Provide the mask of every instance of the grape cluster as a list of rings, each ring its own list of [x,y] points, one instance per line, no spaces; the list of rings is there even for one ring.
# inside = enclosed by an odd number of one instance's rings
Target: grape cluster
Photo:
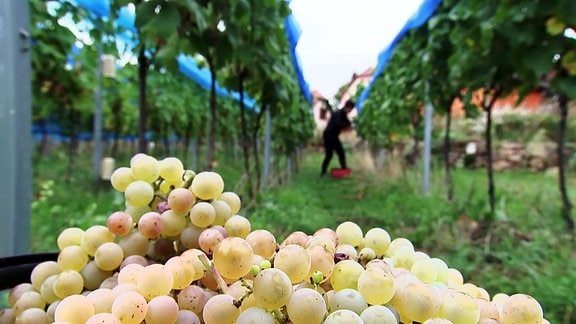
[[[0,311],[0,323],[89,323],[204,323],[208,324],[289,323],[297,324],[386,323],[483,323],[524,324],[548,322],[538,301],[526,294],[489,294],[485,289],[465,280],[458,270],[450,267],[442,260],[416,250],[411,241],[402,237],[392,239],[384,228],[372,228],[364,233],[359,225],[350,221],[343,222],[334,229],[320,228],[315,233],[293,232],[280,243],[269,230],[251,228],[250,220],[240,214],[241,198],[233,192],[224,192],[224,181],[218,173],[209,171],[197,173],[185,169],[179,159],[171,157],[160,160],[145,154],[135,154],[129,166],[116,169],[111,178],[111,186],[125,195],[126,209],[110,213],[106,224],[97,224],[85,229],[73,227],[63,230],[57,238],[58,260],[39,263],[32,271],[30,281],[13,287],[9,295],[10,308]]]

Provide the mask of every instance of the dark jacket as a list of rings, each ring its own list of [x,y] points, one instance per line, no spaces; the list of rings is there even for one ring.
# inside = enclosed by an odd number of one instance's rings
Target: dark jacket
[[[348,118],[347,113],[344,109],[339,109],[334,112],[331,116],[325,129],[323,134],[324,138],[332,139],[337,138],[342,130],[351,126],[351,122]]]

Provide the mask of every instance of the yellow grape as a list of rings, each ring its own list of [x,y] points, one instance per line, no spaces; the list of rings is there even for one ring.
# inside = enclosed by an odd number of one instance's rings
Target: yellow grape
[[[477,323],[480,318],[480,310],[474,298],[464,293],[456,291],[442,291],[442,299],[439,313],[440,317],[450,320],[455,324]]]
[[[124,192],[125,196],[126,203],[131,206],[137,207],[141,207],[149,205],[152,201],[154,197],[154,190],[151,184],[145,181],[141,180],[137,180],[129,184]]]
[[[360,315],[361,319],[363,320],[364,324],[397,324],[398,320],[394,313],[388,307],[381,305],[371,305],[364,310]]]
[[[500,311],[499,313],[498,307],[495,302],[487,300],[480,298],[475,298],[475,300],[478,305],[480,312],[480,320],[489,319],[495,319],[499,320],[500,316]]]
[[[319,271],[322,273],[323,277],[321,281],[322,282],[328,281],[334,271],[335,263],[333,254],[328,251],[322,246],[314,246],[307,248],[311,261],[310,270],[308,276],[310,278],[315,271]]]
[[[179,238],[179,244],[185,249],[200,249],[199,242],[199,238],[203,230],[203,228],[198,227],[192,224],[188,224],[182,231]]]
[[[243,239],[238,237],[227,237],[222,240],[215,248],[213,256],[214,268],[224,277],[232,279],[237,279],[245,275],[250,271],[254,254],[250,245],[250,244]]]
[[[349,221],[345,221],[337,226],[336,231],[338,238],[338,244],[348,244],[357,247],[361,246],[363,243],[363,232],[359,225],[353,222]]]
[[[55,310],[54,317],[55,322],[67,322],[71,324],[84,324],[89,318],[95,314],[95,310],[94,306],[86,296],[82,295],[70,295],[61,300],[58,304]]]
[[[518,293],[510,296],[502,305],[502,315],[501,320],[503,324],[514,324],[518,323],[529,324],[541,324],[543,321],[543,310],[539,302],[531,296],[526,294]]]
[[[226,191],[228,192],[223,192],[218,199],[223,201],[227,203],[229,206],[232,214],[236,214],[240,211],[241,207],[241,200],[239,196],[234,192],[230,191]]]
[[[334,270],[330,278],[330,282],[334,290],[336,291],[347,288],[357,289],[358,285],[358,280],[361,274],[365,271],[363,267],[355,261],[351,260],[344,260],[339,262],[335,264]]]
[[[168,205],[174,212],[183,214],[189,212],[195,202],[195,198],[190,190],[186,188],[176,188],[168,194],[167,201]]]
[[[172,210],[165,210],[161,215],[163,223],[163,228],[162,235],[172,237],[179,235],[186,227],[187,223],[186,216],[183,215]]]
[[[203,277],[205,270],[204,266],[200,260],[198,256],[201,254],[206,255],[202,250],[193,248],[185,251],[180,255],[180,259],[188,266],[194,268],[194,279],[192,280],[197,280]]]
[[[143,271],[144,267],[143,265],[135,263],[131,264],[129,264],[124,267],[121,268],[119,272],[117,277],[118,279],[118,283],[125,283],[130,282],[136,284],[137,284],[138,280],[138,275]]]
[[[114,242],[106,242],[99,246],[96,250],[94,256],[94,260],[97,266],[101,269],[111,271],[116,269],[120,267],[120,265],[124,258],[124,254],[121,246]]]
[[[54,283],[58,277],[57,273],[47,278],[46,279],[41,286],[41,287],[40,291],[39,291],[42,298],[46,303],[50,304],[60,299],[54,292],[53,287]]]
[[[122,323],[119,318],[114,315],[110,313],[96,313],[91,317],[87,320],[86,324],[122,324]]]
[[[269,231],[264,229],[257,229],[248,234],[245,239],[251,246],[255,254],[259,255],[266,259],[271,259],[276,252],[276,245],[277,247],[276,239],[273,234]]]
[[[223,226],[226,222],[232,215],[230,206],[225,202],[221,200],[216,199],[211,202],[211,204],[214,208],[215,212],[215,217],[213,221],[212,225],[218,225]]]
[[[24,310],[32,308],[36,308],[45,309],[46,301],[42,297],[40,293],[36,291],[27,291],[22,294],[15,302],[13,308],[13,313],[17,318]]]
[[[88,255],[93,256],[97,248],[102,244],[108,242],[112,242],[115,240],[115,236],[106,226],[98,225],[93,225],[87,229],[82,237],[81,242],[81,247]]]
[[[431,259],[421,259],[415,261],[412,265],[410,271],[422,281],[430,284],[437,281],[438,273],[438,269],[436,263]]]
[[[280,249],[276,254],[273,261],[273,267],[281,270],[287,274],[293,284],[309,279],[311,264],[311,259],[307,249],[299,245],[291,244],[293,245],[287,245]]]
[[[57,262],[55,261],[43,261],[35,266],[32,271],[30,276],[30,280],[31,284],[36,291],[40,291],[41,286],[44,281],[49,277],[55,274],[60,274],[61,270]]]
[[[207,202],[197,202],[191,209],[189,215],[190,220],[194,225],[198,227],[203,228],[207,227],[213,224],[216,216],[216,211],[213,205]]]
[[[184,167],[182,163],[178,158],[172,157],[168,157],[163,159],[158,162],[159,172],[159,176],[165,180],[169,182],[176,183],[183,181]]]
[[[168,324],[177,322],[179,308],[174,298],[167,296],[158,296],[151,299],[148,303],[148,307],[145,318],[145,324]]]
[[[323,323],[322,322],[327,312],[326,302],[320,293],[313,289],[307,288],[302,288],[294,291],[288,302],[286,309],[288,316],[293,324]]]
[[[152,211],[150,207],[151,206],[146,205],[140,206],[138,207],[127,204],[126,203],[125,212],[127,213],[132,217],[133,223],[137,223],[141,216],[147,212],[148,212]]]
[[[82,276],[79,272],[72,270],[65,270],[59,274],[53,284],[53,290],[56,295],[61,299],[74,294],[79,294],[83,291],[84,285],[84,281]]]
[[[142,322],[145,318],[148,309],[148,305],[146,300],[140,293],[132,291],[127,291],[118,295],[115,299],[111,307],[111,313],[118,317],[123,324],[138,324]]]
[[[174,256],[167,260],[164,266],[169,269],[172,273],[174,280],[172,289],[176,289],[177,290],[185,288],[191,284],[195,276],[195,271],[194,267],[190,267],[180,256]]]
[[[225,222],[224,227],[228,235],[229,236],[234,237],[232,236],[243,238],[245,239],[251,231],[251,224],[249,220],[245,217],[240,215],[233,215]]]
[[[441,304],[440,299],[440,294],[436,288],[420,281],[416,281],[405,284],[403,288],[397,289],[392,301],[393,305],[398,311],[402,322],[406,322],[415,321],[422,322],[429,318],[436,317],[438,316]]]
[[[349,288],[345,288],[335,292],[328,303],[328,307],[331,312],[341,309],[347,309],[353,311],[359,315],[369,306],[361,293],[355,289]]]
[[[401,246],[396,248],[392,254],[391,258],[395,267],[410,270],[415,261],[416,257],[415,251],[411,247],[407,246]]]
[[[343,254],[349,259],[352,260],[356,260],[358,257],[358,252],[355,247],[349,244],[338,244],[336,248],[336,253]]]
[[[168,295],[173,286],[174,279],[171,271],[162,264],[152,264],[145,267],[138,275],[137,284],[139,292],[148,300],[161,295]]]
[[[381,228],[375,227],[377,228],[372,228],[367,231],[364,236],[364,245],[367,247],[372,248],[378,257],[383,256],[387,251],[391,241],[391,237],[387,231]]]
[[[276,323],[274,315],[262,307],[252,306],[241,311],[235,323],[238,324],[274,324]]]
[[[305,247],[308,248],[315,246],[320,246],[327,250],[328,252],[333,254],[336,250],[336,245],[334,241],[330,236],[326,235],[313,235],[307,242]]]
[[[113,271],[103,270],[97,266],[94,260],[92,260],[82,269],[81,274],[84,281],[84,285],[85,289],[89,290],[93,290],[99,288],[103,281],[113,275]]]
[[[136,180],[132,174],[132,170],[128,167],[119,167],[112,173],[110,181],[113,188],[119,192],[125,192],[127,186]]]
[[[36,308],[30,308],[25,310],[21,313],[15,318],[14,324],[47,324],[51,323],[51,321],[48,316],[48,315],[44,309]],[[0,318],[0,322],[2,322],[1,320]]]
[[[386,257],[392,257],[395,252],[398,248],[403,246],[407,247],[413,251],[415,250],[413,245],[412,242],[405,238],[401,237],[392,240],[389,245],[388,249],[385,254]]]
[[[395,293],[395,289],[394,278],[391,273],[381,268],[376,267],[372,267],[361,273],[358,279],[358,290],[364,297],[369,304],[374,305],[386,304],[391,300]]]
[[[218,173],[210,171],[205,171],[197,174],[193,179],[190,188],[193,194],[198,198],[202,200],[208,200],[215,199],[220,196],[223,192],[224,186],[224,182],[222,178]]]
[[[202,312],[202,316],[204,320],[205,324],[235,324],[237,319],[240,314],[240,309],[234,305],[234,297],[230,295],[226,294],[219,294],[209,298],[205,305]]]
[[[61,250],[68,246],[73,245],[80,245],[82,237],[85,231],[80,228],[76,227],[71,227],[65,229],[58,234],[57,243],[58,249]]]
[[[274,268],[268,268],[261,271],[256,275],[253,281],[253,294],[256,304],[267,309],[277,309],[287,304],[292,294],[292,283],[287,275],[281,270]]]
[[[121,237],[118,243],[122,248],[124,255],[128,256],[135,255],[144,256],[147,252],[149,248],[150,242],[149,244],[149,239],[144,236],[140,231],[136,230],[123,237]]]
[[[448,268],[446,275],[446,283],[448,287],[453,289],[457,289],[464,284],[464,280],[463,276],[460,271],[454,268]]]
[[[134,179],[144,181],[148,183],[152,183],[157,180],[160,174],[160,168],[157,159],[151,156],[147,155],[143,153],[138,153],[132,157],[130,161],[130,168],[132,172]]]
[[[354,312],[350,310],[344,309],[339,309],[329,314],[323,323],[324,324],[364,324],[364,323],[360,316]]]
[[[89,301],[94,305],[95,313],[110,313],[112,305],[117,295],[112,289],[104,288],[99,288],[89,292],[86,296]]]
[[[446,263],[446,262],[439,258],[431,258],[430,260],[433,262],[436,268],[437,276],[436,281],[439,282],[446,283],[447,285],[448,277],[448,269],[449,269]]]
[[[282,247],[289,244],[295,244],[300,245],[304,247],[306,247],[307,243],[309,239],[309,235],[301,231],[296,231],[291,233],[286,237],[286,238],[280,245],[280,247]]]
[[[199,316],[195,313],[189,310],[184,309],[180,309],[178,313],[178,320],[177,318],[176,324],[202,324]]]

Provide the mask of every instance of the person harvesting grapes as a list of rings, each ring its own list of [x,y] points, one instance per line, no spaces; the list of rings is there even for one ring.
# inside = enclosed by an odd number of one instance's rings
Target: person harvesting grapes
[[[345,152],[341,142],[339,136],[342,131],[351,127],[352,123],[348,118],[348,114],[354,109],[355,103],[351,100],[347,100],[342,108],[332,113],[332,114],[323,133],[323,142],[325,153],[325,155],[322,163],[320,176],[324,176],[326,173],[334,152],[337,154],[341,169],[347,169]]]

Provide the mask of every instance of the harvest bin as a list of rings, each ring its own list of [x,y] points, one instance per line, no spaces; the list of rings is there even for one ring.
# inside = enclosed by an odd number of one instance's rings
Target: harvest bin
[[[20,255],[0,258],[0,290],[10,289],[19,284],[22,283],[30,282],[30,275],[35,266],[40,263],[46,261],[56,261],[58,256],[58,252],[49,252],[43,253]]]

